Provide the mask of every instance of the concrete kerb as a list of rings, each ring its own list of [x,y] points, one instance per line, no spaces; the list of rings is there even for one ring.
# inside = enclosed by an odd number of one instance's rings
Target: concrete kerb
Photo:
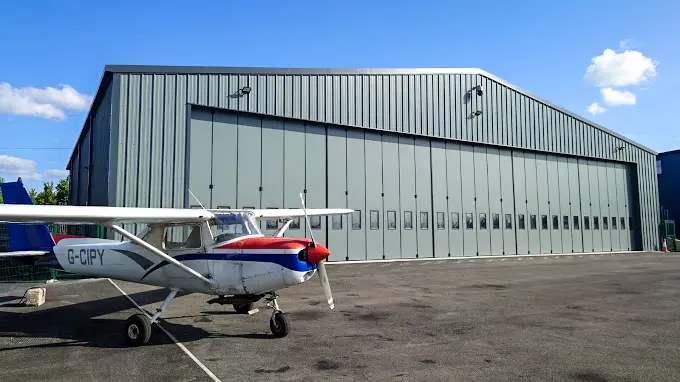
[[[333,261],[326,261],[327,265],[367,264],[376,263],[410,262],[427,261],[442,261],[451,260],[456,261],[467,260],[471,261],[480,260],[509,259],[525,259],[527,260],[541,257],[545,258],[552,257],[556,258],[560,257],[587,256],[625,255],[663,254],[666,253],[659,251],[618,251],[614,252],[592,252],[570,253],[561,253],[557,254],[553,253],[544,254],[510,255],[486,256],[467,256],[445,257],[412,258],[390,259],[355,260]]]

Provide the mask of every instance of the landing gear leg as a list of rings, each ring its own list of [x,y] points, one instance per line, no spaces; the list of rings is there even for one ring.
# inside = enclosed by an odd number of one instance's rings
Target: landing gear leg
[[[176,295],[178,291],[177,289],[172,289],[170,293],[163,302],[155,314],[150,318],[145,314],[140,313],[132,315],[127,319],[125,329],[126,340],[129,345],[134,346],[138,346],[147,344],[151,336],[152,328],[152,324],[153,324]]]
[[[275,337],[280,338],[284,337],[289,334],[290,328],[290,324],[287,315],[280,310],[277,300],[278,296],[275,292],[271,292],[265,299],[267,302],[267,306],[273,308],[272,316],[270,320],[270,328],[272,333]]]

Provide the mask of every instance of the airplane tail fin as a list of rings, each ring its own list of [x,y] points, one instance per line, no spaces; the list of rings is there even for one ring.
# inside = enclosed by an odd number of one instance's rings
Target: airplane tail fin
[[[30,224],[8,223],[7,227],[9,235],[9,249],[11,252],[20,251],[43,251],[50,252],[55,245],[55,241],[47,225],[43,224]],[[5,204],[34,204],[20,177],[16,182],[10,182],[0,183],[0,189]]]

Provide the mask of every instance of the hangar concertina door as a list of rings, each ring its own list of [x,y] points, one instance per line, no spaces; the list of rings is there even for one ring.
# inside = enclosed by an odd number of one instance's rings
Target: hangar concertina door
[[[296,208],[300,207],[299,192],[305,192],[308,208],[335,207],[356,209],[353,215],[310,219],[315,238],[326,242],[331,250],[331,260],[567,253],[631,250],[638,249],[634,168],[627,164],[430,139],[392,133],[193,107],[188,134],[188,187],[208,208]],[[286,236],[308,236],[305,226],[298,221],[291,226]],[[265,234],[272,234],[280,225],[275,221],[266,221],[260,226]],[[188,206],[200,208],[193,198],[187,198]]]

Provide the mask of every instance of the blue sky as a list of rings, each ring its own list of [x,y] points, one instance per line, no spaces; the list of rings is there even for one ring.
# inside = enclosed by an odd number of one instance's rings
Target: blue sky
[[[10,179],[21,173],[34,188],[62,174],[54,170],[64,170],[86,114],[89,97],[95,93],[105,64],[138,64],[301,67],[479,67],[528,91],[590,119],[660,152],[680,148],[680,110],[674,90],[680,85],[680,55],[678,48],[680,2],[670,1],[478,1],[442,1],[404,2],[379,0],[326,2],[306,1],[262,1],[246,2],[216,1],[137,1],[96,2],[81,0],[8,1],[0,15],[0,118],[0,175]],[[590,77],[586,78],[586,69],[609,48],[612,56],[598,60]],[[595,102],[605,111],[594,115],[587,110]]]

